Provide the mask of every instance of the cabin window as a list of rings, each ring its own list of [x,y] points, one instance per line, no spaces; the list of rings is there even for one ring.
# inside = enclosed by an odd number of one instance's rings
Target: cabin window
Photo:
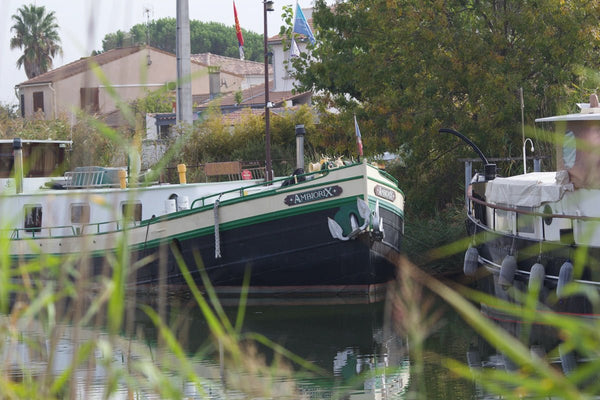
[[[71,223],[76,224],[88,224],[90,221],[90,208],[89,204],[85,203],[76,203],[71,205]]]
[[[124,219],[132,221],[139,222],[142,220],[142,204],[139,202],[122,202],[122,214]]]
[[[512,219],[514,214],[513,212],[499,209],[495,209],[495,223],[494,228],[498,231],[508,232],[512,232]]]
[[[40,232],[42,224],[42,206],[39,204],[29,204],[24,206],[24,212],[25,218],[24,223],[24,227],[27,232]]]
[[[25,97],[22,93],[20,96],[20,107],[21,117],[25,118]]]
[[[36,92],[33,92],[33,109],[34,113],[39,111],[44,112],[44,93],[40,91]]]
[[[517,212],[517,233],[527,233],[531,234],[535,233],[535,227],[534,225],[536,220],[536,216],[521,213]],[[520,211],[532,211],[532,208],[518,207],[517,210]]]
[[[576,141],[574,133],[571,131],[565,132],[565,137],[563,143],[563,158],[564,168],[568,169],[572,168],[575,163],[576,159]]]

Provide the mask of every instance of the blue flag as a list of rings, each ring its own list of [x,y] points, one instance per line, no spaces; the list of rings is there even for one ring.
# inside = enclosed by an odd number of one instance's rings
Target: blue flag
[[[294,22],[293,31],[295,33],[302,34],[306,36],[313,45],[315,43],[315,39],[313,35],[310,27],[298,3],[297,6],[296,13]]]

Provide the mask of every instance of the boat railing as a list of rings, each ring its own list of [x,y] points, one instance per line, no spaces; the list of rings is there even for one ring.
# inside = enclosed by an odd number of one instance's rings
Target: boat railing
[[[100,187],[111,186],[104,183],[105,170],[91,170],[89,171],[74,171],[66,172],[64,176],[66,180],[65,187],[70,188],[81,188]]]
[[[546,218],[550,219],[557,218],[572,219],[584,221],[600,221],[600,217],[593,217],[580,215],[566,214],[547,213],[534,211],[530,211],[522,208],[517,208],[517,206],[511,207],[487,202],[483,200],[476,198],[472,194],[468,194],[467,196],[469,200],[487,207],[504,211],[513,212],[517,214],[521,214],[526,215]]]
[[[330,169],[324,169],[320,170],[278,178],[268,181],[259,183],[205,196],[194,200],[191,204],[190,209],[207,206],[207,205],[214,204],[214,199],[226,198],[231,198],[232,194],[235,198],[246,197],[254,195],[264,195],[265,192],[273,192],[289,188],[290,184],[295,184],[315,179],[320,176],[325,176],[329,173]],[[347,166],[337,167],[334,170],[339,170],[356,165],[355,163]],[[288,185],[284,185],[287,181]],[[255,190],[257,189],[264,189],[262,190]]]
[[[121,231],[128,227],[141,225],[141,221],[137,221],[129,220],[125,221],[114,220],[95,223],[72,225],[67,225],[47,227],[25,228],[16,228],[10,229],[10,240],[16,240],[26,238],[49,238],[58,237],[81,236],[92,234],[97,234]]]

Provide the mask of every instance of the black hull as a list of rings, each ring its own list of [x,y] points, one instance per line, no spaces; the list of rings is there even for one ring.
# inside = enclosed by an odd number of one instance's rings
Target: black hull
[[[574,245],[568,244],[551,243],[509,235],[504,235],[490,230],[468,216],[466,221],[468,235],[478,235],[480,245],[476,247],[486,273],[479,271],[477,283],[480,290],[503,300],[511,302],[518,302],[513,293],[504,286],[498,283],[503,261],[507,255],[511,254],[515,256],[517,263],[517,267],[512,286],[521,293],[526,293],[528,289],[531,270],[534,264],[541,263],[545,269],[545,277],[540,296],[540,300],[551,309],[558,312],[588,315],[594,315],[599,313],[585,297],[579,296],[557,299],[556,292],[560,276],[561,266],[567,262],[572,262],[574,254],[577,249]],[[596,290],[600,290],[600,267],[597,263],[600,258],[600,249],[596,248],[586,249],[588,262],[580,273],[575,273],[574,279]]]
[[[395,264],[401,243],[402,217],[385,209],[380,210],[384,223],[385,238],[381,241],[374,240],[369,233],[364,233],[354,240],[342,241],[332,238],[327,225],[327,217],[333,217],[339,208],[334,208],[241,227],[219,232],[221,258],[215,258],[215,234],[170,241],[166,259],[167,280],[171,284],[184,284],[185,280],[173,255],[173,249],[181,254],[184,262],[196,282],[202,284],[201,274],[196,261],[196,255],[200,255],[204,268],[212,285],[216,287],[238,287],[242,285],[246,268],[250,273],[250,287],[261,288],[285,287],[291,290],[303,291],[316,287],[343,292],[351,291],[362,292],[373,290],[371,286],[385,283],[395,278]],[[137,284],[153,284],[159,281],[159,261],[137,270]],[[142,255],[160,254],[160,250],[144,251]]]

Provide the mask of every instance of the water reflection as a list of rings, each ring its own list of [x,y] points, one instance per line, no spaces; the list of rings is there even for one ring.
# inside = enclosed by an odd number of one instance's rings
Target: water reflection
[[[597,398],[598,388],[598,330],[597,319],[575,315],[565,315],[538,308],[536,312],[538,319],[536,323],[529,322],[522,316],[515,316],[488,304],[481,304],[481,313],[495,324],[498,331],[505,333],[504,342],[493,341],[496,345],[488,343],[484,338],[478,336],[478,341],[469,348],[466,354],[466,360],[473,375],[480,378],[476,383],[476,399],[500,398],[495,396],[509,396],[523,398]],[[501,344],[513,343],[509,349]]]
[[[25,381],[60,380],[62,375],[70,380],[61,394],[71,393],[76,398],[105,398],[108,385],[115,385],[116,389],[111,398],[158,398],[152,387],[162,381],[152,378],[153,368],[169,369],[182,362],[169,353],[162,351],[156,325],[139,306],[145,304],[160,312],[190,359],[198,383],[174,373],[169,378],[178,395],[187,398],[248,398],[248,385],[255,385],[257,380],[267,380],[270,387],[265,397],[278,398],[303,398],[386,399],[403,398],[410,382],[410,368],[406,339],[396,336],[385,320],[385,302],[363,303],[358,299],[336,300],[335,304],[308,304],[303,299],[297,302],[253,301],[246,307],[242,331],[259,333],[325,371],[325,375],[309,374],[295,363],[278,361],[276,353],[268,346],[256,344],[256,352],[267,364],[291,369],[291,375],[276,375],[276,379],[253,376],[251,372],[232,369],[214,344],[206,319],[194,302],[182,297],[171,297],[162,311],[157,308],[153,297],[145,298],[138,295],[136,305],[125,325],[129,334],[109,335],[105,326],[77,328],[67,324],[52,325],[50,319],[17,321],[11,316],[3,316],[0,325],[13,333],[5,335],[0,357],[4,374],[10,376],[12,381]],[[231,322],[236,320],[238,307],[232,303],[223,307]],[[77,365],[75,372],[69,377],[71,365]]]
[[[293,300],[253,299],[245,309],[243,331],[258,333],[277,343],[327,372],[329,376],[304,378],[295,376],[294,382],[303,398],[327,398],[342,395],[346,399],[363,398],[400,398],[409,383],[409,366],[406,341],[394,334],[384,316],[385,303],[381,301],[374,303],[362,298],[336,298],[328,300],[302,299]],[[208,329],[206,320],[197,308],[171,302],[169,311],[171,317],[183,316],[190,332],[194,332],[187,342],[188,351],[195,352],[207,343]],[[261,345],[258,350],[266,359],[267,364],[273,364],[275,355],[271,349]],[[235,320],[238,307],[230,302],[224,309],[231,322]],[[147,324],[148,334],[152,334],[153,325]],[[142,323],[144,316],[140,315],[137,323]],[[296,372],[301,370],[297,367],[293,367]]]

